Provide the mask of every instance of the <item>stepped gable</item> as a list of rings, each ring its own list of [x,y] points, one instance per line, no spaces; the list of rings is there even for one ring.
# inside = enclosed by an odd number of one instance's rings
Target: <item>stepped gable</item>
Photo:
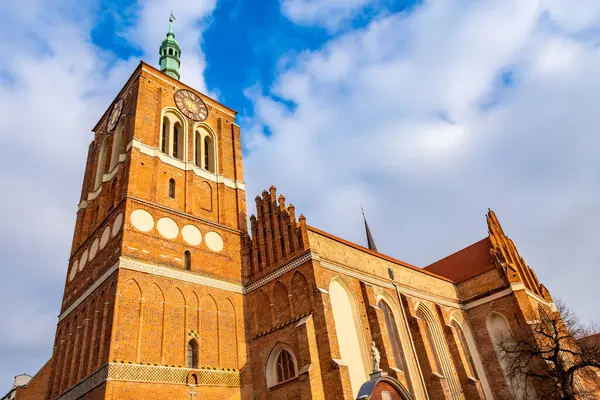
[[[293,204],[286,206],[284,195],[277,195],[275,186],[271,186],[269,191],[263,191],[262,196],[255,196],[257,214],[250,217],[251,236],[245,236],[243,253],[244,261],[244,272],[247,277],[261,275],[274,269],[283,262],[299,254],[308,249],[308,239],[306,219],[302,214],[297,221]]]

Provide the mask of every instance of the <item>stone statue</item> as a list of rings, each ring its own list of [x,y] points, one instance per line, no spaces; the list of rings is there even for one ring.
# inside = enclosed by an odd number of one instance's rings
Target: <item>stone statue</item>
[[[381,357],[379,352],[374,341],[373,340],[371,347],[371,353],[373,361],[373,373],[382,371],[380,368],[380,363]]]

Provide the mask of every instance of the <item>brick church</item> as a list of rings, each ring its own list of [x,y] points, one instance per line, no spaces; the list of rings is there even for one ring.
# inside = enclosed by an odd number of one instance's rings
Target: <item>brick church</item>
[[[160,48],[160,70],[141,62],[94,127],[87,159],[52,356],[28,384],[15,388],[16,399],[114,399],[125,400],[250,399],[406,399],[523,399],[497,353],[497,336],[525,329],[541,308],[555,309],[551,295],[522,258],[491,210],[487,215],[487,237],[423,269],[379,253],[366,224],[368,249],[315,228],[272,186],[255,198],[256,214],[247,219],[240,130],[235,121],[236,112],[180,81],[180,48],[171,26]]]

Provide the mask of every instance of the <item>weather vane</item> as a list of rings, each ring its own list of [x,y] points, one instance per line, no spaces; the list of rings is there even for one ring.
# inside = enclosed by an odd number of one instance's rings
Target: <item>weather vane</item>
[[[175,21],[176,19],[171,10],[169,21],[171,22],[171,23]]]

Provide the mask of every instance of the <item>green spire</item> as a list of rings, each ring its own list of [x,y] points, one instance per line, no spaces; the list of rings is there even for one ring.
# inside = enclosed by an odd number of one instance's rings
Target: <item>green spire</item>
[[[178,43],[175,39],[172,27],[175,17],[171,14],[170,19],[169,30],[160,47],[159,53],[160,57],[159,62],[161,71],[175,79],[180,80],[180,75],[179,71],[180,65],[180,57],[181,51]]]

